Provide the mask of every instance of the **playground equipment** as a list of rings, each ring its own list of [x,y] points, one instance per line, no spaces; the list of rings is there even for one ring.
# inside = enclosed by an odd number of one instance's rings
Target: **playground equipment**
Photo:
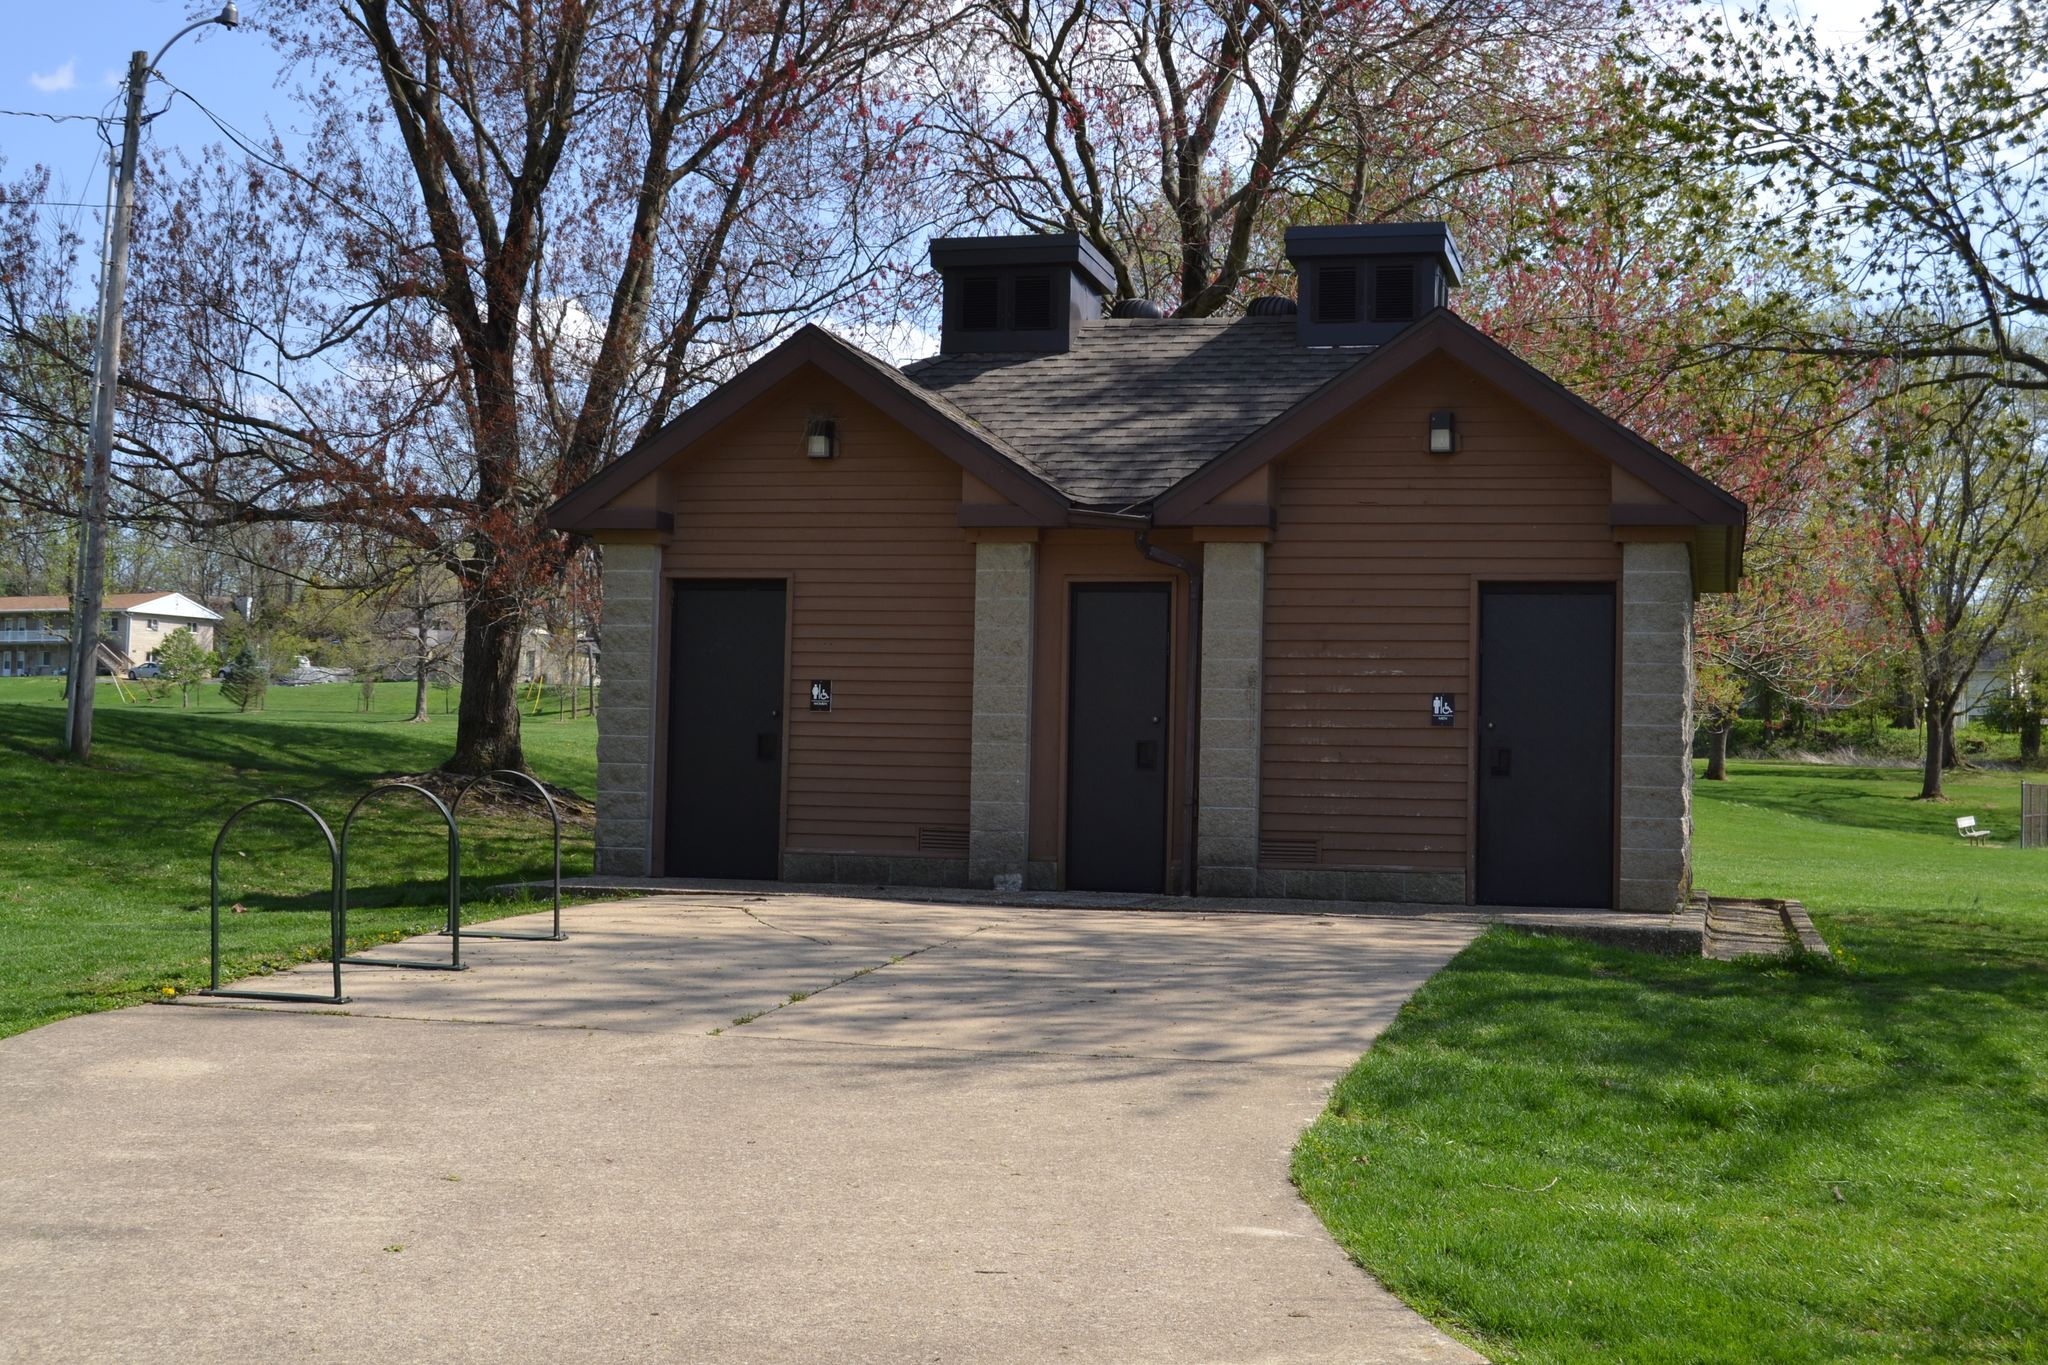
[[[277,796],[258,797],[235,810],[222,825],[213,846],[210,871],[210,985],[194,994],[226,998],[324,1004],[350,1003],[342,991],[343,965],[452,971],[467,970],[460,957],[462,937],[548,942],[564,941],[568,937],[561,928],[561,812],[544,785],[527,774],[513,770],[494,770],[464,781],[452,803],[445,803],[420,784],[396,781],[374,785],[354,802],[345,818],[339,840],[319,814],[303,801]],[[248,811],[272,803],[300,811],[312,820],[326,841],[330,857],[330,925],[333,990],[330,995],[233,989],[221,987],[220,900],[220,858],[228,833]],[[450,940],[450,960],[418,962],[346,954],[349,837],[357,815],[373,797],[406,790],[425,798],[441,817],[448,833],[447,918],[443,932]],[[549,932],[531,933],[503,930],[464,929],[461,921],[460,840],[456,816],[465,797],[480,784],[523,782],[537,790],[549,810],[552,838],[552,920]]]
[[[344,907],[344,873],[340,850],[329,826],[309,805],[289,798],[270,796],[255,799],[234,811],[224,823],[214,843],[211,859],[210,986],[197,994],[229,998],[338,1004],[349,1002],[342,992],[341,970],[345,948]],[[327,843],[330,855],[330,913],[333,990],[330,995],[226,989],[220,985],[220,855],[229,830],[248,811],[266,804],[280,804],[303,812],[313,821]]]

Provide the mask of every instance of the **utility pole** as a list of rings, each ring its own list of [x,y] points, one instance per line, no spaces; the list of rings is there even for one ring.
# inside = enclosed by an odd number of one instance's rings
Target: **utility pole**
[[[69,647],[64,692],[66,703],[66,739],[68,745],[73,726],[70,707],[85,656],[81,653],[76,614],[82,603],[83,571],[92,522],[91,495],[93,485],[92,464],[89,457],[80,486],[81,497],[77,532],[73,548],[71,571],[73,626]],[[108,154],[99,290],[96,302],[93,343],[96,366],[93,402],[96,417],[99,399],[97,364],[107,316],[107,265],[110,255],[119,181],[117,153]]]
[[[85,554],[78,575],[66,732],[67,746],[74,759],[90,757],[105,560],[105,544],[131,222],[142,113],[148,75],[174,43],[195,29],[216,23],[231,29],[240,23],[236,5],[228,2],[216,18],[196,22],[177,32],[152,59],[143,51],[132,52],[127,83],[123,139],[102,288],[102,306],[95,358],[95,390],[89,482],[85,497]]]

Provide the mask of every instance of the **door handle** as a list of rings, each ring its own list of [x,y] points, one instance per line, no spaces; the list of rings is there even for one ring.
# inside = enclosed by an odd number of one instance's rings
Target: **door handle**
[[[1494,749],[1491,767],[1491,775],[1505,777],[1510,775],[1511,763],[1511,749],[1504,747]]]
[[[1138,740],[1135,747],[1135,768],[1140,771],[1151,771],[1157,768],[1158,744],[1154,740]]]

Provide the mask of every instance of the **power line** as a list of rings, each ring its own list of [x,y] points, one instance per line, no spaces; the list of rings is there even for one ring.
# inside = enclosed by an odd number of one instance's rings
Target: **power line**
[[[9,109],[0,109],[0,116],[11,116],[43,119],[56,123],[75,121],[87,121],[102,124],[114,121],[106,116],[71,114],[57,114],[40,111],[25,111]]]

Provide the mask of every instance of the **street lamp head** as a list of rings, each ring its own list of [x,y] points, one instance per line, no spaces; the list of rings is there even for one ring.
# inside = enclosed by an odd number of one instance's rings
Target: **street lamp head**
[[[215,21],[224,26],[231,29],[238,27],[239,23],[239,14],[236,4],[229,0],[229,3],[224,4],[222,11]]]

